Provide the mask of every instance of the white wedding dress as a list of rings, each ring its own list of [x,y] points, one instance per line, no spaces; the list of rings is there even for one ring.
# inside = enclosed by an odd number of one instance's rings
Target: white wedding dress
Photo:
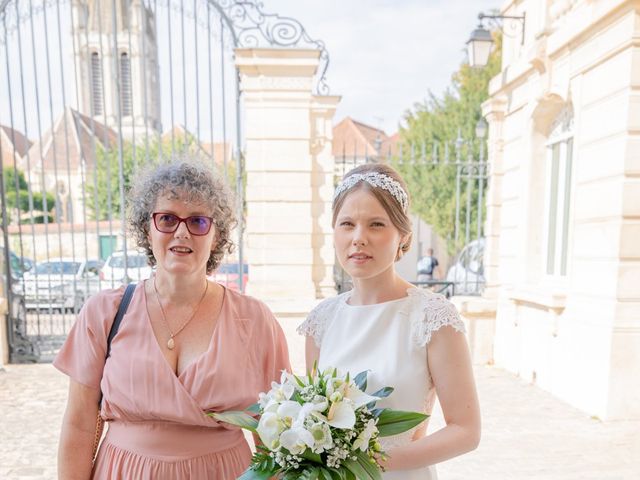
[[[319,304],[298,328],[300,334],[313,337],[320,350],[318,366],[321,370],[330,366],[354,375],[369,369],[367,393],[372,393],[385,386],[392,386],[394,390],[390,397],[378,401],[377,406],[409,411],[417,411],[430,414],[436,396],[427,362],[427,350],[432,333],[444,326],[450,326],[464,333],[464,326],[454,306],[441,295],[415,288],[408,288],[406,297],[374,305],[353,306],[348,303],[351,291],[327,300]],[[431,466],[412,470],[388,472],[383,475],[385,480],[436,480],[437,476],[435,468]],[[381,438],[381,444],[386,451],[412,441],[413,437],[424,434],[424,427],[417,433],[417,427],[407,432],[391,437]]]

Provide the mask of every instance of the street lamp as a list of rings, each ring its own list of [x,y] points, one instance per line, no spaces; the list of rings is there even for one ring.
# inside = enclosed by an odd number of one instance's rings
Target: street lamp
[[[483,139],[486,137],[487,133],[488,125],[484,117],[480,117],[480,118],[476,124],[475,129],[476,138]]]
[[[472,33],[467,43],[469,63],[471,67],[483,67],[487,65],[493,42],[491,34],[484,26],[483,22],[486,18],[489,23],[497,27],[506,35],[509,35],[504,31],[503,24],[506,20],[512,29],[519,29],[521,33],[521,44],[524,44],[525,26],[525,14],[520,16],[498,15],[487,15],[481,12],[478,16],[479,22],[478,26]]]
[[[483,27],[481,22],[476,29],[472,33],[468,41],[467,42],[468,56],[470,66],[475,67],[482,67],[487,65],[493,41],[490,32]]]

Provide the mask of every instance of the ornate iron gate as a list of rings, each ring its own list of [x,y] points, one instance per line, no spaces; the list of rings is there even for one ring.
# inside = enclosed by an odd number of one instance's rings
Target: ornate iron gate
[[[100,290],[149,274],[137,260],[136,252],[127,236],[125,221],[125,193],[131,179],[142,166],[183,153],[208,163],[234,186],[238,205],[237,255],[227,260],[239,272],[245,272],[243,253],[243,180],[241,96],[238,72],[233,60],[235,47],[309,47],[321,50],[321,67],[317,91],[327,93],[324,77],[329,57],[321,42],[312,40],[298,21],[264,13],[258,1],[201,0],[0,0],[0,154],[3,164],[0,186],[2,201],[2,236],[6,293],[10,304],[8,325],[11,362],[47,361],[54,357],[86,297]],[[103,263],[115,255],[125,272],[119,278],[103,279]],[[243,290],[245,274],[228,275]]]

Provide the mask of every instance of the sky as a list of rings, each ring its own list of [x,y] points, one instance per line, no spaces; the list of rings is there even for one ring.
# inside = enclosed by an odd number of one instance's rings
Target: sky
[[[478,22],[477,14],[501,7],[501,0],[263,0],[264,11],[292,17],[300,22],[311,37],[324,41],[331,57],[327,77],[331,93],[343,96],[335,116],[336,122],[347,116],[382,129],[391,134],[396,131],[406,111],[425,99],[430,91],[437,95],[441,94],[450,83],[451,75],[466,58],[465,44]]]
[[[465,44],[477,23],[477,15],[499,7],[503,0],[262,0],[262,12],[292,18],[300,22],[310,37],[324,42],[330,57],[326,78],[331,94],[342,97],[334,119],[335,124],[347,116],[384,130],[389,134],[396,132],[406,112],[427,98],[430,92],[440,96],[450,83],[451,76],[466,58]],[[10,124],[10,109],[14,125],[33,139],[42,136],[61,112],[64,104],[77,108],[73,68],[68,4],[63,2],[59,21],[54,7],[21,24],[22,45],[18,45],[15,30],[9,40],[11,48],[0,48],[0,66],[10,65],[9,74],[0,78],[0,124]],[[214,110],[222,105],[220,88],[212,88],[210,100],[206,86],[220,84],[218,53],[214,52],[213,73],[207,78],[206,37],[203,30],[187,25],[185,38],[181,40],[180,19],[175,12],[172,17],[172,35],[166,35],[167,10],[161,8],[157,21],[161,95],[162,126],[164,131],[179,123],[202,139],[233,138],[233,132],[222,133],[221,114]],[[194,35],[195,31],[199,49],[194,49]],[[225,77],[232,75],[232,69],[227,67]],[[218,43],[214,27],[213,44]],[[180,2],[173,0],[174,12]],[[167,78],[172,71],[172,84]],[[203,1],[198,6],[201,15]],[[228,105],[227,112],[234,110]]]

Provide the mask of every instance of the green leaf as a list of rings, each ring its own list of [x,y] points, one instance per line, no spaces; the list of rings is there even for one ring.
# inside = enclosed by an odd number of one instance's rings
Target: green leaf
[[[382,478],[380,470],[366,461],[366,466],[361,460],[359,456],[357,460],[348,459],[343,462],[343,466],[349,470],[358,480],[382,480]],[[373,469],[369,468],[373,466]]]
[[[351,472],[345,468],[335,469],[337,468],[330,468],[326,467],[324,471],[328,471],[330,475],[329,480],[356,480],[355,476]]]
[[[217,413],[216,412],[206,414],[219,421],[234,425],[250,431],[255,432],[258,425],[258,420],[244,412],[238,411],[229,411],[227,412]]]
[[[339,480],[341,480],[341,478],[337,473],[336,475],[338,476],[334,477],[332,472],[324,467],[320,467],[319,470],[319,480],[334,480],[335,477]]]
[[[298,479],[303,480],[318,480],[320,473],[320,469],[316,467],[309,467],[304,470],[298,475]]]
[[[311,451],[308,447],[302,454],[301,457],[306,459],[314,463],[321,464],[322,464],[322,459],[320,455]]]
[[[392,393],[394,389],[391,387],[384,387],[372,394],[372,396],[378,397],[381,398],[387,397]],[[366,404],[366,408],[374,413],[374,417],[375,415],[375,406],[377,402],[377,400]]]
[[[394,387],[384,387],[374,393],[370,394],[373,396],[383,398],[387,397],[394,391]]]
[[[304,388],[306,386],[304,382],[296,375],[293,375],[298,384],[301,388]]]
[[[261,409],[260,405],[259,403],[255,403],[251,405],[246,409],[246,412],[251,413],[259,414]]]
[[[360,450],[357,450],[355,454],[358,459],[358,461],[364,470],[373,478],[382,478],[382,473],[379,465],[372,460],[367,453]]]
[[[366,390],[367,384],[367,380],[368,370],[365,370],[365,371],[358,373],[354,379],[354,383],[358,386],[358,388],[364,392]]]
[[[383,409],[379,415],[377,425],[380,437],[384,437],[399,434],[411,429],[425,420],[428,416],[428,415],[416,412],[403,411],[387,409]]]
[[[278,472],[271,471],[255,470],[252,468],[248,468],[239,478],[238,476],[237,480],[268,480]]]

